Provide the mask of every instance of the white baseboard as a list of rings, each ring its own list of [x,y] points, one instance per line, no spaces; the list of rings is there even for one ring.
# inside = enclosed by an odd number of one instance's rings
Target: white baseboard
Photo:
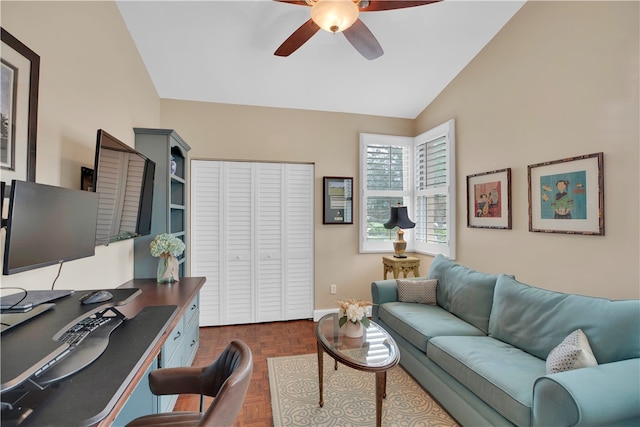
[[[313,317],[314,322],[316,322],[325,315],[327,314],[334,313],[338,313],[339,309],[337,308],[333,308],[335,309],[328,309],[314,310]]]

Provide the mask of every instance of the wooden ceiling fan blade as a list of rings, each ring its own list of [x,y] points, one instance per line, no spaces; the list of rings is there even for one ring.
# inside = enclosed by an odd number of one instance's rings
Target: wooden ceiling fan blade
[[[306,6],[310,6],[309,5],[306,1],[302,0],[272,0],[274,1],[291,4]]]
[[[316,33],[320,30],[319,26],[309,19],[286,39],[275,52],[274,55],[279,56],[289,56],[305,43]]]
[[[365,2],[360,6],[360,11],[365,12],[378,11],[400,9],[419,6],[425,5],[438,2],[443,0],[368,0],[369,4],[367,5],[364,4]]]
[[[343,33],[347,39],[362,56],[369,60],[375,59],[383,55],[383,50],[376,38],[366,25],[359,19],[353,24],[353,25],[343,32]]]

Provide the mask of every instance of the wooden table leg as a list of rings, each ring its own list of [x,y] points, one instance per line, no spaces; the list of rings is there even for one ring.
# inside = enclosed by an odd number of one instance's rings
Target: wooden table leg
[[[376,372],[376,427],[381,427],[382,413],[382,403],[383,397],[386,397],[386,370],[381,372]]]
[[[317,344],[318,370],[319,390],[319,407],[323,407],[324,402],[323,401],[323,350],[319,342]]]
[[[385,398],[386,400],[387,395],[386,390],[387,380],[386,382],[387,375],[387,371],[382,372],[382,373],[384,377],[383,382],[383,398]]]

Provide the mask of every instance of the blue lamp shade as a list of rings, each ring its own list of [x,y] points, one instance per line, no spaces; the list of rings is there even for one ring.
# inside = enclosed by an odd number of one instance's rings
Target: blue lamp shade
[[[403,237],[404,233],[402,229],[407,228],[414,228],[416,224],[409,219],[406,206],[396,206],[391,208],[391,215],[389,221],[383,225],[388,229],[392,229],[398,226],[397,236],[397,240],[393,242],[394,250],[394,257],[399,258],[408,258],[405,253],[407,244]]]

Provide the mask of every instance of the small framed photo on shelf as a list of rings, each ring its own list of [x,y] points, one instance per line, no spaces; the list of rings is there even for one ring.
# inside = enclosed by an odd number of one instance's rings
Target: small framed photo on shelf
[[[467,196],[468,200],[467,217],[467,227],[472,228],[512,229],[511,198],[511,168],[507,168],[493,171],[480,173],[467,176]]]
[[[604,195],[603,152],[541,163],[528,166],[529,231],[537,232],[594,235],[604,235]]]
[[[353,178],[349,177],[323,177],[323,224],[353,224]]]

